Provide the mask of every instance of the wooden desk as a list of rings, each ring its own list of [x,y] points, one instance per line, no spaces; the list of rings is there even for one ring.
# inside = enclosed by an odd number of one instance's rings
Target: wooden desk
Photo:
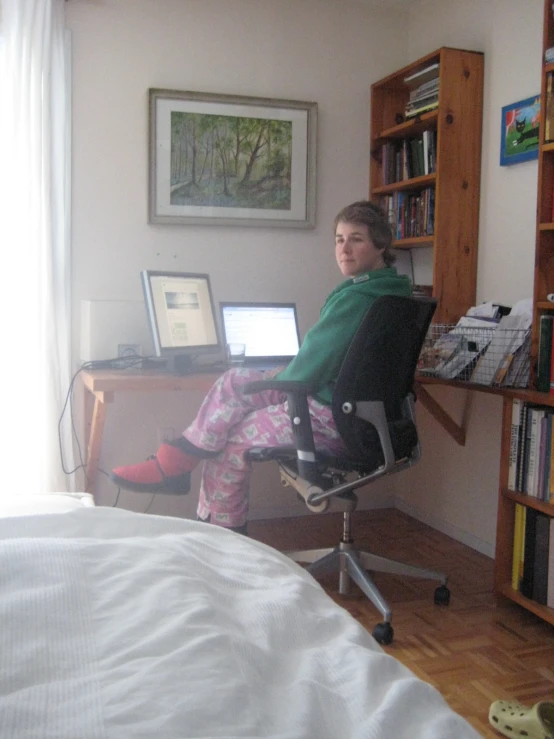
[[[81,371],[81,377],[85,391],[84,404],[87,454],[86,473],[86,491],[94,494],[108,404],[114,401],[116,393],[127,392],[196,392],[207,393],[219,376],[219,373],[200,373],[180,376],[163,373],[128,369],[126,370],[105,370]]]

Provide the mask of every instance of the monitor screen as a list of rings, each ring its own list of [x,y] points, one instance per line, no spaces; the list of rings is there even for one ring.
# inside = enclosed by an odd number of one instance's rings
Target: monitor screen
[[[298,352],[300,343],[296,307],[295,303],[255,303],[221,302],[221,306],[223,337],[225,342],[238,342],[245,345],[247,359],[265,361],[272,358],[280,358],[287,362],[291,360]]]
[[[167,358],[170,370],[180,372],[190,371],[194,359],[201,354],[215,352],[221,350],[218,336],[209,276],[205,274],[143,270],[141,276],[148,319],[156,355]]]

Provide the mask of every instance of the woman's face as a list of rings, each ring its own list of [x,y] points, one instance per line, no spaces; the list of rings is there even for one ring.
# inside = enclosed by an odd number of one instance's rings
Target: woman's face
[[[369,235],[367,225],[350,223],[340,221],[337,225],[335,239],[335,254],[339,268],[344,276],[351,277],[370,271],[384,267],[383,252],[375,247]]]

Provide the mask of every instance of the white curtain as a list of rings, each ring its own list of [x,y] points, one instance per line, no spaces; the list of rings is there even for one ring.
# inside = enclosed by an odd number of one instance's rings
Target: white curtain
[[[70,317],[69,194],[70,152],[69,58],[64,26],[64,0],[0,0],[0,383],[2,399],[0,421],[3,431],[3,468],[0,496],[8,494],[66,491],[72,488],[71,479],[62,471],[58,424],[70,380]],[[70,452],[69,424],[63,424],[62,445],[66,470],[74,467]]]

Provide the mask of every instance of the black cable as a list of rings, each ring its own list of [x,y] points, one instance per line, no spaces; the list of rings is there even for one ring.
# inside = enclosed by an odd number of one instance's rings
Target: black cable
[[[152,497],[143,513],[144,514],[148,513],[149,510],[153,502],[155,497],[156,497],[156,493],[153,493]]]
[[[118,489],[115,501],[112,506],[113,507],[117,507],[117,505],[120,495],[121,489],[118,485]]]
[[[83,454],[76,427],[73,409],[73,391],[76,379],[81,372],[86,370],[109,369],[114,369],[123,370],[132,368],[153,357],[147,356],[136,355],[132,356],[116,357],[111,359],[101,360],[95,360],[84,362],[73,375],[70,381],[64,404],[60,416],[58,423],[58,439],[62,471],[67,475],[73,474],[82,469],[85,476],[85,491],[88,487],[88,479],[86,473],[86,462],[83,458]],[[75,440],[78,452],[79,464],[72,470],[67,470],[65,464],[63,452],[62,435],[61,429],[63,421],[68,405],[70,410],[71,432],[71,436]],[[99,468],[99,472],[109,476],[107,472]]]

